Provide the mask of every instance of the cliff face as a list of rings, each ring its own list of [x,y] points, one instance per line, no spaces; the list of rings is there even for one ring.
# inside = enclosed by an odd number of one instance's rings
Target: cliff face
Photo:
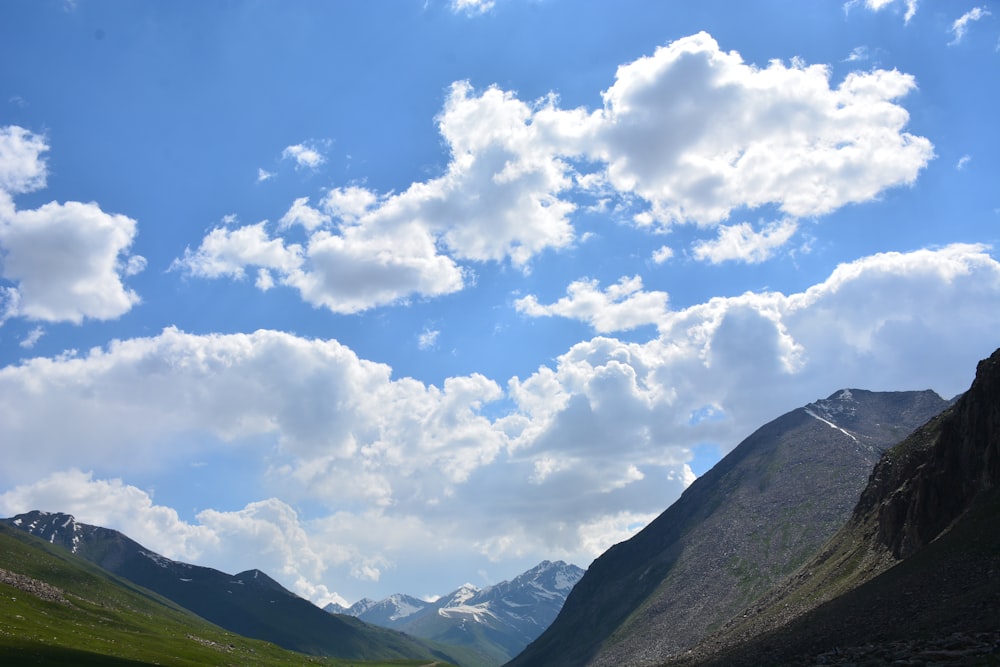
[[[906,441],[886,454],[878,463],[854,513],[853,521],[861,521],[868,513],[877,512],[877,539],[896,559],[905,558],[935,539],[966,510],[978,495],[1000,484],[1000,350],[978,364],[976,378],[969,390],[949,409],[918,430]]]

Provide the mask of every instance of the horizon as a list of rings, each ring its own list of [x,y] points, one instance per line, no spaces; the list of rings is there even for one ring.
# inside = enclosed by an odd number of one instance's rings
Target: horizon
[[[417,598],[447,595],[463,580],[482,589],[550,560],[586,567],[607,548],[636,534],[751,432],[780,415],[844,389],[934,391],[947,400],[968,389],[978,362],[999,346],[1000,135],[992,113],[1000,95],[1000,17],[981,1],[944,5],[905,0],[679,6],[630,0],[614,5],[558,0],[416,0],[400,3],[164,3],[45,0],[0,5],[0,212],[0,441],[10,462],[0,474],[0,515],[50,510],[116,530],[169,558],[234,573],[257,568],[318,606],[405,594]]]

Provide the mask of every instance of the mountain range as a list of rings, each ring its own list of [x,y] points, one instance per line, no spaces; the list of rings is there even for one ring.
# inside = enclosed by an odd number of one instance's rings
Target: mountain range
[[[369,623],[402,631],[412,635],[451,645],[469,648],[481,658],[479,665],[500,665],[518,654],[548,626],[556,616],[570,591],[583,575],[583,569],[563,562],[545,561],[515,578],[481,589],[468,584],[432,602],[401,594],[393,595],[378,602],[365,598],[347,608],[330,603],[325,610],[350,615]]]
[[[1000,350],[979,364],[971,389],[950,403],[928,392],[881,394],[847,390],[783,416],[752,434],[637,536],[610,549],[596,561],[574,589],[553,625],[509,665],[651,665],[732,667],[762,665],[1000,665],[1000,385]],[[917,428],[878,456],[873,468],[864,461],[916,424]]]
[[[403,633],[368,624],[349,616],[329,614],[288,590],[259,570],[251,570],[233,575],[213,569],[171,560],[146,548],[118,531],[78,522],[69,514],[33,511],[1,521],[5,524],[38,537],[137,585],[156,593],[222,628],[243,636],[268,641],[284,648],[307,654],[366,660],[419,659],[459,664],[470,661],[466,653],[411,637]]]

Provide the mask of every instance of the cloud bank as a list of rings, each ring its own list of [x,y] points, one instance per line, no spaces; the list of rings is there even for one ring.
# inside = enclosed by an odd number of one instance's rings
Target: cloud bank
[[[282,581],[314,599],[334,599],[330,582],[346,576],[370,580],[403,559],[477,554],[494,558],[535,554],[586,562],[616,541],[626,538],[672,502],[693,478],[688,465],[694,447],[711,442],[726,451],[775,414],[848,386],[881,389],[935,388],[947,397],[966,387],[954,378],[954,368],[969,368],[997,345],[992,332],[999,330],[1000,265],[983,245],[951,245],[943,248],[873,255],[837,267],[828,278],[799,293],[749,292],[670,311],[665,293],[645,292],[638,278],[626,278],[603,290],[588,280],[575,283],[566,298],[548,306],[527,299],[519,307],[527,315],[567,316],[608,332],[639,321],[656,324],[656,334],[640,344],[602,335],[576,344],[550,365],[504,383],[476,374],[451,377],[438,386],[393,376],[391,367],[363,359],[335,340],[307,339],[276,331],[201,336],[170,328],[155,336],[121,341],[79,356],[39,357],[0,370],[0,439],[19,468],[0,471],[7,484],[34,478],[0,496],[0,512],[9,514],[38,507],[76,512],[81,520],[121,528],[140,541],[176,557],[200,558],[221,568],[272,567]],[[270,448],[261,482],[284,500],[265,498],[236,511],[204,510],[188,523],[141,491],[103,473],[105,461],[116,461],[115,475],[169,465],[181,446],[187,455],[262,446]],[[306,517],[293,507],[301,503],[313,508]],[[710,406],[717,419],[697,419]]]

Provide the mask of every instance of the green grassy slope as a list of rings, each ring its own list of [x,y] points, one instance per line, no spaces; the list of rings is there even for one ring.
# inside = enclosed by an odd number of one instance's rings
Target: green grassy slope
[[[0,526],[0,569],[4,570],[0,585],[0,664],[7,665],[207,665],[326,665],[332,667],[361,664],[355,661],[314,657],[288,651],[265,642],[250,639],[222,630],[150,591],[142,589],[66,552],[11,527]],[[429,661],[365,662],[370,667],[378,665],[422,665]]]

